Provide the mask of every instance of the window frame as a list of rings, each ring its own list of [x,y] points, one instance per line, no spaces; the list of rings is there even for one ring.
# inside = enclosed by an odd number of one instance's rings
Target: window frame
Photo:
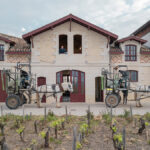
[[[81,34],[74,34],[73,37],[73,54],[82,54],[83,53],[83,49],[82,42],[83,39]],[[75,36],[80,36],[81,38],[81,53],[75,53]]]
[[[5,61],[5,51],[4,48],[5,50],[4,44],[0,44],[0,57],[0,61]],[[1,48],[2,46],[3,48],[2,50]]]
[[[64,54],[68,54],[68,35],[66,34],[59,34],[58,37],[58,53],[59,55]],[[66,36],[66,43],[67,41],[66,46],[66,53],[60,53],[60,46],[61,48],[60,44],[61,46],[60,41],[60,36]]]
[[[128,75],[130,83],[131,82],[138,82],[138,71],[136,70],[128,70]],[[132,80],[131,77],[131,72],[136,72],[136,80]]]
[[[131,45],[125,45],[125,60],[125,61],[129,62],[127,61],[137,61],[137,46],[133,44],[129,44]],[[134,53],[133,49],[130,48],[134,46],[135,48],[135,54],[131,54],[133,50]],[[132,60],[132,58],[133,57],[136,59]],[[126,54],[127,52],[126,51],[128,51],[128,54]],[[127,59],[128,56],[129,59]],[[128,46],[128,50],[127,48]]]

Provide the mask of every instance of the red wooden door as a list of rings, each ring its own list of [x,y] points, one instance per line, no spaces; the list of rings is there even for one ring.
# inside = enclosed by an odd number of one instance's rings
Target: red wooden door
[[[71,70],[70,73],[70,82],[71,82],[73,86],[73,91],[74,89],[73,93],[70,93],[70,102],[85,102],[85,73],[80,71],[75,70]],[[57,84],[61,84],[63,81],[63,71],[59,72],[57,72],[56,77],[56,82]],[[62,103],[63,99],[61,96],[60,103],[61,101]]]
[[[39,86],[44,85],[46,85],[46,78],[44,77],[38,77],[37,82],[38,87]],[[40,102],[45,103],[46,103],[46,96],[44,95],[43,94],[42,101]]]
[[[0,102],[5,102],[7,97],[6,89],[5,84],[4,85],[4,91],[2,85],[1,71],[0,69]],[[5,75],[3,74],[4,83],[5,83]]]
[[[80,71],[74,70],[72,72],[72,78],[71,76],[72,81],[71,81],[73,86],[73,90],[74,90],[72,94],[71,92],[70,99],[71,97],[71,102],[85,102],[85,73]]]

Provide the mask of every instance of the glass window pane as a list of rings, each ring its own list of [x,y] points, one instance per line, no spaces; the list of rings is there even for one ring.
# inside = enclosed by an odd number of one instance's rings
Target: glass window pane
[[[81,93],[84,94],[84,89],[85,91],[84,87],[85,89],[84,85],[85,81],[84,73],[81,72]]]
[[[73,90],[74,90],[73,93],[77,93],[78,91],[78,71],[72,71],[72,78]]]
[[[130,71],[130,75],[131,79],[130,77],[131,81],[135,82],[136,80],[137,82],[137,72],[135,71]]]
[[[60,84],[60,73],[57,73],[57,84]]]

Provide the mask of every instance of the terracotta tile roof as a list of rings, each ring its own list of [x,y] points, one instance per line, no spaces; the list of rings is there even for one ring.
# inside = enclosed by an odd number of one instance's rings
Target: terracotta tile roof
[[[7,43],[14,44],[15,44],[15,42],[11,40],[9,40],[9,39],[2,36],[0,36],[0,40],[1,40]]]
[[[11,44],[10,47],[6,53],[9,54],[24,54],[29,53],[30,55],[31,52],[29,43],[28,45],[27,43],[24,39],[17,37],[12,36],[0,33],[0,37],[4,38],[2,39],[6,39],[8,40],[4,42],[7,42]],[[12,42],[9,42],[10,41]]]
[[[124,53],[120,48],[116,47],[110,47],[110,49],[109,53],[112,54],[123,54]]]
[[[138,34],[142,31],[146,29],[146,28],[150,26],[150,20],[148,21],[143,25],[140,27],[135,31],[130,35],[137,35]]]
[[[107,36],[109,36],[112,41],[116,40],[118,37],[117,35],[113,33],[103,29],[97,26],[82,19],[71,14],[68,15],[53,22],[37,29],[25,34],[22,36],[25,40],[29,42],[30,37],[31,37],[40,33],[46,31],[50,29],[54,29],[53,28],[68,21],[72,21],[77,23],[88,28],[89,29],[104,35],[105,36],[109,37]]]
[[[150,54],[150,48],[145,46],[142,46],[140,50],[141,55],[142,54],[146,54],[144,55]]]
[[[117,43],[121,43],[129,40],[134,40],[139,42],[143,44],[147,42],[147,41],[136,36],[128,36],[130,37],[126,37],[116,41]]]

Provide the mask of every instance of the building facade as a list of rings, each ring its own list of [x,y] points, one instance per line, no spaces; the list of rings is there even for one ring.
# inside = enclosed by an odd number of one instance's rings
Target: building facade
[[[4,69],[9,69],[14,70],[14,66],[15,67],[17,62],[27,63],[29,59],[31,56],[30,45],[29,45],[22,39],[17,37],[11,36],[4,34],[0,33],[0,102],[4,102],[5,101],[7,96],[6,91],[6,90],[5,86],[3,90],[2,85],[2,75],[5,80],[4,74],[3,76],[2,71]]]
[[[25,58],[20,60],[27,62],[28,55],[32,57],[31,58],[32,73],[37,75],[37,79],[38,85],[45,84],[52,84],[57,83],[59,84],[65,81],[73,82],[74,93],[64,93],[61,99],[62,102],[88,102],[86,103],[102,102],[104,99],[104,92],[103,90],[101,72],[102,68],[110,69],[109,66],[113,66],[121,64],[127,64],[130,71],[130,79],[135,87],[136,84],[149,85],[150,79],[149,80],[150,66],[150,52],[149,48],[147,44],[150,40],[136,35],[132,35],[123,39],[117,40],[118,36],[112,33],[94,25],[71,14],[44,26],[40,28],[23,35],[23,37],[25,44],[30,45],[30,48],[26,48],[26,52],[19,54],[14,47],[14,52],[9,46],[6,41],[6,56],[7,58],[5,62],[8,62],[9,67],[17,61],[18,55]],[[2,67],[4,66],[0,61]]]

